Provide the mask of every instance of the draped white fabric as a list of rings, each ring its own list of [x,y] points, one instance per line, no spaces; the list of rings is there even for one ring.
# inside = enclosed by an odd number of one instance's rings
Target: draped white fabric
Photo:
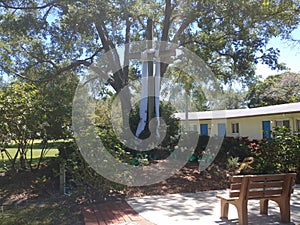
[[[140,137],[139,136],[145,128],[147,120],[148,104],[148,62],[144,61],[142,67],[142,82],[141,80],[142,86],[141,93],[140,108],[139,112],[140,116],[140,120],[136,131],[136,137]]]
[[[148,85],[149,79],[153,79],[153,77],[149,77],[148,74],[148,62],[143,60],[144,59],[146,58],[145,54],[147,54],[147,51],[146,51],[142,53],[142,57],[143,62],[142,65],[142,80],[141,82],[142,86],[141,93],[140,108],[139,112],[140,118],[138,126],[136,132],[136,137],[140,137],[139,136],[145,129],[147,121],[148,111],[148,98],[149,94]],[[159,107],[160,101],[159,97],[160,93],[160,62],[156,61],[153,62],[153,63],[155,67],[154,81],[155,112],[155,116],[157,121],[156,134],[158,138],[159,136],[159,127],[160,123],[159,116],[160,118]]]
[[[156,134],[159,139],[160,135],[159,132],[160,120],[160,114],[159,110],[160,100],[159,95],[160,97],[160,62],[157,62],[156,60],[155,65],[155,112],[157,121]]]

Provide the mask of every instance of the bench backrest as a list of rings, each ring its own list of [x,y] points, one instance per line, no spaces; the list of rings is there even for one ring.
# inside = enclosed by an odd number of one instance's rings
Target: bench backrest
[[[242,175],[232,176],[230,180],[231,182],[230,190],[229,195],[231,197],[235,197],[247,199],[258,199],[274,197],[280,196],[289,197],[293,191],[293,186],[295,185],[296,173],[288,173],[286,174],[277,174],[255,175]]]

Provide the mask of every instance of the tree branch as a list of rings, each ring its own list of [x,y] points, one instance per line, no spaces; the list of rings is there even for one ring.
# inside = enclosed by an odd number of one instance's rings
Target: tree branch
[[[82,65],[86,66],[90,66],[92,63],[93,62],[89,62],[86,60],[79,60],[75,61],[69,65],[65,67],[63,67],[59,69],[58,69],[56,74],[59,74],[64,72],[78,67]]]
[[[193,22],[194,18],[191,14],[190,16],[186,17],[186,19],[185,19],[176,33],[172,41],[172,42],[177,43],[180,37],[186,28]]]
[[[99,23],[95,23],[95,26],[101,40],[101,42],[103,46],[105,51],[108,52],[110,49],[108,41],[105,35],[102,27]]]
[[[171,24],[171,18],[172,12],[174,8],[172,8],[171,0],[166,0],[166,4],[164,14],[163,30],[162,32],[161,41],[163,41],[160,51],[164,51],[166,47],[164,42],[167,42],[168,40],[169,32]],[[160,67],[161,71],[160,70],[160,75],[162,78],[167,69],[168,65],[169,64],[164,63],[160,63]]]
[[[171,1],[172,0],[166,0],[166,5],[164,13],[164,17],[163,28],[162,34],[161,41],[168,41],[168,36],[171,22],[170,20],[172,12]]]
[[[13,6],[6,3],[5,1],[1,0],[0,3],[1,3],[0,6],[2,8],[18,10],[27,10],[40,9],[44,9],[51,6],[55,6],[59,1],[57,0],[55,0],[44,5],[38,6]]]
[[[59,69],[58,69],[56,74],[59,74],[69,70],[72,69],[76,68],[82,65],[86,66],[90,66],[93,62],[94,57],[100,52],[104,49],[102,48],[98,48],[100,49],[97,49],[93,55],[85,59],[81,60],[77,60],[72,63],[69,65],[65,67],[63,67]]]
[[[43,20],[45,20],[48,16],[50,12],[54,6],[50,6],[48,10],[46,12],[43,17]]]
[[[109,36],[107,31],[103,22],[100,17],[100,22],[94,24],[99,35],[104,49],[106,53],[108,53],[107,57],[109,57],[110,61],[113,65],[111,66],[112,70],[116,69],[117,68],[121,68],[120,64],[120,60],[118,54],[112,41],[110,39],[109,41]],[[113,77],[114,79],[109,81],[110,83],[116,91],[117,92],[121,91],[121,90],[125,84],[125,80],[121,77],[125,78],[126,77],[122,76],[122,71],[119,70],[114,73]]]
[[[86,66],[90,66],[93,62],[94,57],[100,52],[104,49],[102,48],[98,48],[94,53],[94,54],[87,58],[82,60],[77,60],[64,67],[58,68],[58,66],[53,61],[49,60],[42,60],[38,58],[31,55],[31,57],[32,57],[38,60],[39,63],[49,63],[57,70],[53,72],[55,73],[53,74],[58,75],[69,70],[75,69],[76,68],[82,65]],[[3,67],[5,66],[1,66],[4,71],[6,71],[6,73],[14,75],[22,79],[27,80],[31,82],[45,82],[50,80],[53,78],[37,79],[32,79],[25,75],[19,73],[11,69],[13,68],[10,68],[10,69]]]
[[[146,26],[142,21],[140,17],[147,16],[145,15],[139,15],[137,18],[137,19],[144,30],[146,30]]]

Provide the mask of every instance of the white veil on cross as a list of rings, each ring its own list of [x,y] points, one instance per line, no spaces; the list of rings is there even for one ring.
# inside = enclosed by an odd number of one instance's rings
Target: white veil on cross
[[[153,49],[149,50],[146,50],[141,53],[142,63],[142,76],[141,85],[142,83],[141,96],[140,107],[139,114],[140,118],[138,126],[136,132],[136,137],[140,137],[138,136],[145,130],[147,122],[148,110],[148,100],[149,94],[151,91],[149,92],[149,81],[150,79],[154,79],[154,87],[150,88],[154,88],[155,106],[155,117],[157,122],[156,131],[156,135],[158,139],[160,136],[159,131],[160,121],[159,117],[160,117],[159,109],[160,101],[159,94],[160,96],[160,64],[158,55],[158,51],[155,51],[155,60],[153,60],[153,64],[155,68],[155,72],[154,76],[149,76],[148,65],[147,56],[150,51],[153,51]]]

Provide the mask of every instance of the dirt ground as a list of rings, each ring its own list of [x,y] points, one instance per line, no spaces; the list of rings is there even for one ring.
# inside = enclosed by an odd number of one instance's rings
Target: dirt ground
[[[206,170],[202,172],[199,171],[198,164],[197,162],[188,162],[186,166],[179,171],[174,175],[168,179],[164,181],[149,186],[141,187],[135,187],[129,188],[126,192],[126,197],[135,197],[149,195],[161,195],[177,193],[191,193],[210,190],[224,189],[228,187],[228,180],[226,175],[226,171],[222,170],[218,166],[213,164]]]
[[[163,195],[173,193],[187,193],[204,191],[216,189],[224,189],[228,187],[228,179],[225,171],[221,169],[216,165],[211,166],[205,171],[201,172],[199,171],[197,162],[189,162],[187,165],[167,180],[149,186],[139,187],[128,187],[124,190],[120,191],[113,191],[107,196],[103,196],[95,190],[91,190],[86,197],[78,196],[63,196],[58,193],[58,179],[52,179],[51,181],[46,177],[51,177],[52,170],[46,167],[40,170],[32,172],[26,171],[20,172],[14,175],[10,175],[0,174],[0,206],[5,204],[5,207],[14,206],[28,208],[29,205],[47,205],[53,212],[53,218],[49,224],[55,224],[56,212],[62,213],[61,218],[65,217],[65,221],[60,221],[60,224],[83,224],[83,219],[81,211],[86,204],[99,202],[119,200],[127,198],[149,195]],[[37,217],[44,217],[35,211]],[[1,214],[0,216],[0,224],[1,222]],[[46,222],[40,224],[47,224]]]

